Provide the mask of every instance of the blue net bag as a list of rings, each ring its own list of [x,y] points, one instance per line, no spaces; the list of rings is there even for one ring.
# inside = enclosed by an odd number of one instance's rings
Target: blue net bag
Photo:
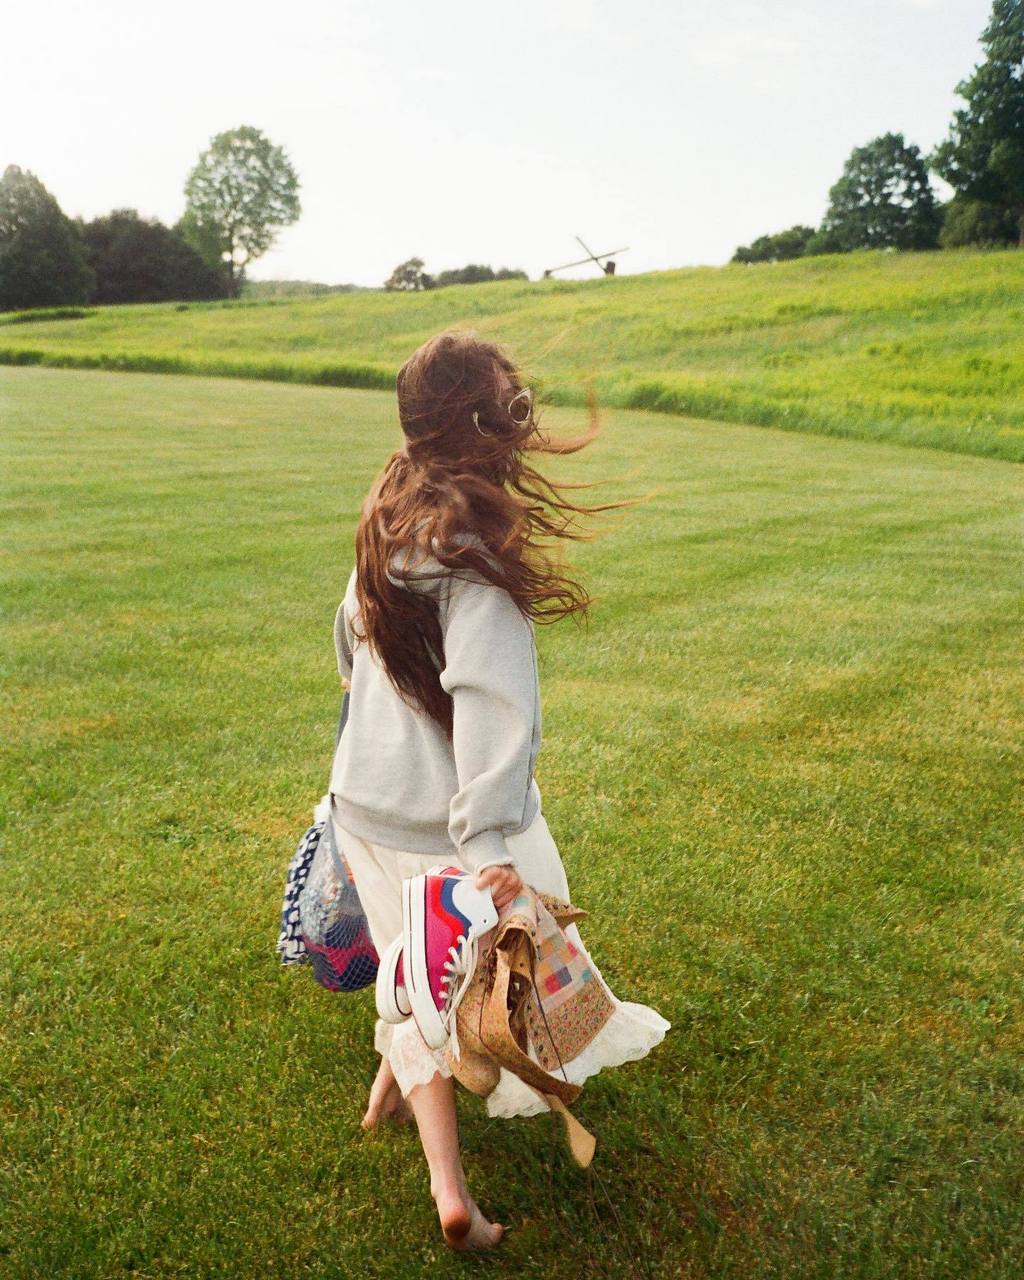
[[[330,991],[356,991],[375,982],[380,962],[348,863],[338,848],[329,814],[330,796],[326,796],[327,816],[310,826],[301,839],[287,873],[280,934],[277,945],[282,964],[311,964],[313,979]]]

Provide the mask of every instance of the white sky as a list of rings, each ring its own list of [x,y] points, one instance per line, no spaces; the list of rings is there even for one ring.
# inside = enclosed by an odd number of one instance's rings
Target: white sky
[[[957,99],[953,89],[977,62],[990,0],[517,0],[292,0],[289,4],[104,1],[5,0],[0,63],[0,168],[11,162],[36,173],[69,215],[89,218],[121,206],[172,223],[182,212],[185,176],[214,133],[245,123],[260,128],[287,151],[300,176],[304,215],[250,271],[252,278],[298,278],[380,285],[397,263],[417,254],[431,272],[476,262],[524,268],[531,276],[578,257],[577,233],[597,252],[630,246],[618,263],[620,274],[728,260],[737,244],[799,222],[818,224],[848,151],[884,131],[901,131],[926,152],[944,136]],[[568,275],[597,275],[592,266]]]

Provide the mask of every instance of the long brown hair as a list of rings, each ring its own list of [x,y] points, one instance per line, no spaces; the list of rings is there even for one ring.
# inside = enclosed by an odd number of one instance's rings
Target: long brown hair
[[[483,578],[507,591],[525,616],[546,624],[571,616],[588,620],[593,599],[539,539],[591,539],[574,518],[633,504],[634,500],[589,507],[574,505],[561,490],[593,487],[582,483],[555,485],[526,463],[526,453],[573,454],[591,442],[600,431],[596,397],[589,391],[590,427],[583,435],[555,441],[539,429],[535,405],[522,372],[499,346],[469,331],[447,330],[430,339],[407,360],[397,375],[398,409],[406,444],[391,455],[365,499],[356,535],[357,596],[364,638],[379,659],[400,696],[433,718],[451,737],[452,701],[439,682],[443,641],[436,599],[391,581],[413,575],[426,557],[432,557],[456,577]],[[403,566],[392,563],[396,552],[403,552]]]

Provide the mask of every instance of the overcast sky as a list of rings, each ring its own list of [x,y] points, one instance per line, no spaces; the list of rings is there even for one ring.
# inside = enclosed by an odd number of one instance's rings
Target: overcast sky
[[[0,97],[0,168],[11,162],[36,173],[69,215],[95,216],[121,206],[173,223],[183,210],[183,180],[213,134],[244,123],[258,127],[285,149],[299,173],[304,213],[249,275],[380,285],[397,263],[417,254],[431,272],[475,262],[523,268],[532,276],[578,256],[577,233],[598,253],[628,245],[618,264],[621,274],[728,260],[737,244],[799,222],[817,224],[849,150],[886,131],[901,132],[926,152],[944,136],[957,99],[953,88],[977,62],[990,0],[518,0],[500,5],[481,0],[297,0],[284,4],[197,2],[155,5],[132,0],[8,2],[4,7]]]

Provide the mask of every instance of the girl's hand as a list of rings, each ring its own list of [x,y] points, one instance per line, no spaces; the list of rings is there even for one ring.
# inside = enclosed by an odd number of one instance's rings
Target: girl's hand
[[[490,888],[493,902],[499,913],[523,890],[523,882],[513,867],[505,865],[491,865],[476,873],[474,880],[475,887],[479,889]]]
[[[349,679],[341,675],[340,679],[343,689],[350,692],[351,687],[351,683]]]

